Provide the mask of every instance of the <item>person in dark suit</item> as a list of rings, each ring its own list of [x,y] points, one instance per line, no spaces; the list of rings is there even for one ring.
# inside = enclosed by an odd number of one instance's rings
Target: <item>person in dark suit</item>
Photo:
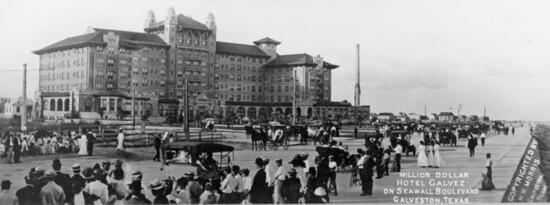
[[[95,140],[96,139],[91,130],[90,129],[86,135],[88,141],[87,146],[88,156],[92,156],[93,155],[93,151]]]
[[[71,183],[74,187],[82,187],[85,185],[86,181],[82,176],[80,173],[81,171],[80,164],[74,164],[72,167],[73,175],[70,179]],[[75,192],[72,193],[75,194]]]
[[[19,134],[16,134],[13,138],[13,159],[14,163],[20,163],[21,149],[22,145],[21,144],[21,139]]]
[[[26,205],[41,204],[42,202],[40,196],[40,192],[41,191],[36,188],[35,184],[38,180],[35,173],[35,168],[32,168],[28,176],[25,176],[24,178],[27,185],[16,192],[16,195],[18,199],[20,205]]]
[[[161,138],[160,134],[156,134],[155,137],[154,143],[154,147],[156,152],[154,153],[156,153],[153,159],[156,162],[160,162],[160,150],[161,142]]]
[[[71,177],[67,174],[61,172],[61,167],[62,165],[59,159],[54,159],[52,163],[52,167],[56,174],[54,178],[54,182],[60,186],[63,190],[65,194],[67,201],[71,200],[73,196],[71,183]]]
[[[6,140],[4,142],[4,149],[6,153],[7,157],[7,163],[10,164],[13,162],[13,136],[11,135],[7,135]]]
[[[256,158],[255,163],[258,169],[258,170],[253,179],[251,188],[249,193],[250,195],[250,202],[253,203],[268,203],[272,200],[272,196],[270,194],[268,185],[266,182],[266,173],[264,169],[263,170],[264,164],[262,158]]]
[[[475,153],[475,147],[476,147],[478,143],[477,142],[477,138],[473,136],[470,134],[468,141],[467,147],[469,148],[470,153],[470,157],[474,157]]]
[[[365,195],[372,195],[373,185],[373,179],[372,179],[374,174],[373,169],[376,165],[376,163],[374,159],[373,158],[373,150],[367,150],[366,153],[366,157],[364,163],[365,174],[366,180],[363,182],[366,182],[365,187]]]

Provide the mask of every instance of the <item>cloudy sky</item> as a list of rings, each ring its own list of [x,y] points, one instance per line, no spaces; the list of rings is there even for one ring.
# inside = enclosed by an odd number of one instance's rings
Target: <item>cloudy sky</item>
[[[163,20],[170,6],[174,7],[175,11],[203,22],[210,11],[214,14],[218,27],[218,41],[250,44],[254,41],[267,36],[282,42],[278,47],[278,54],[306,53],[323,56],[326,61],[340,66],[333,74],[333,101],[353,100],[355,60],[355,44],[361,44],[361,103],[371,105],[372,112],[411,112],[424,113],[424,106],[431,113],[452,110],[456,115],[458,104],[462,105],[461,114],[483,115],[484,106],[492,119],[550,120],[550,23],[549,1],[463,0],[458,1],[436,0],[356,0],[333,1],[327,0],[212,0],[190,1],[185,0],[167,1],[109,1],[105,0],[83,1],[46,0],[42,1],[19,0],[15,1],[0,0],[0,96],[21,96],[22,76],[21,72],[5,71],[12,69],[21,69],[23,63],[28,63],[30,69],[37,69],[39,58],[31,52],[71,36],[83,34],[88,26],[119,30],[142,31],[146,16],[149,10],[154,12],[158,20]],[[38,76],[36,71],[29,71],[28,96],[38,87]]]

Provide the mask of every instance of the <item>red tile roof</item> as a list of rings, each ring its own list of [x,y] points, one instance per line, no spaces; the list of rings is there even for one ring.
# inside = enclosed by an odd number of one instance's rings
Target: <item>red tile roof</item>
[[[197,30],[210,31],[210,30],[206,25],[195,20],[189,17],[179,14],[177,17],[177,21],[178,25],[184,28]],[[158,22],[154,23],[149,27],[144,29],[147,31],[147,30],[151,30],[164,29],[164,21],[160,21]]]
[[[303,65],[308,66],[317,66],[317,64],[314,60],[312,56],[304,53],[305,54],[300,54],[280,55],[278,56],[273,60],[266,65],[266,66],[270,67],[277,66],[299,66]],[[323,63],[323,67],[325,68],[332,69],[339,67],[340,66],[336,65],[324,61]]]
[[[257,47],[252,45],[240,44],[224,42],[216,42],[216,53],[240,54],[243,55],[260,57],[264,57],[269,58],[270,56],[265,53],[260,49]]]
[[[36,54],[41,54],[50,51],[68,48],[86,44],[95,44],[104,45],[107,43],[103,42],[102,38],[98,38],[98,33],[89,33],[91,34],[86,34],[67,38],[63,40],[50,45],[36,51],[32,52]]]
[[[281,42],[274,40],[268,37],[266,37],[257,41],[252,42],[257,45],[264,43],[269,43],[277,45],[279,45]]]
[[[138,48],[144,45],[151,46],[156,46],[169,47],[160,37],[154,34],[141,33],[137,32],[123,31],[116,30],[102,29],[94,28],[95,32],[78,36],[70,37],[58,42],[41,49],[33,52],[33,53],[38,54],[46,53],[46,52],[64,49],[71,48],[84,45],[98,45],[105,46],[106,44],[103,39],[103,35],[112,32],[116,35],[120,37],[120,45],[130,47]]]

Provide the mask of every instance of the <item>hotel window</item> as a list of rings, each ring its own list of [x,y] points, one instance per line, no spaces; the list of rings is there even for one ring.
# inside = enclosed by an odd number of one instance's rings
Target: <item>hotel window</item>
[[[177,84],[177,88],[183,88],[183,83],[180,81],[178,81]]]
[[[165,92],[160,92],[160,98],[165,98]]]
[[[160,70],[161,76],[165,76],[165,70]]]
[[[160,59],[161,64],[165,64],[165,59]]]
[[[113,84],[107,84],[107,89],[108,91],[112,91],[113,89]]]
[[[183,71],[177,71],[177,77],[182,77],[183,75]]]
[[[146,68],[143,68],[142,71],[142,75],[147,75],[147,71],[148,72]]]
[[[107,63],[109,67],[110,66],[114,66],[114,60],[112,59],[108,59]]]
[[[112,47],[108,47],[108,53],[113,54],[114,52],[114,48]]]
[[[281,98],[282,100],[281,96],[277,96],[277,102],[281,102]]]
[[[182,60],[178,60],[177,63],[177,64],[181,66],[182,64],[183,66],[183,61]]]
[[[160,81],[160,83],[161,87],[165,87],[165,81]]]
[[[281,86],[277,86],[277,91],[279,92],[283,91],[282,90]]]
[[[110,71],[108,71],[107,74],[107,78],[109,79],[113,79],[114,77],[114,72]]]
[[[290,101],[289,98],[289,96],[285,96],[285,101],[288,101],[286,102]]]
[[[142,60],[144,63],[147,63],[148,60],[147,57],[143,57]]]
[[[233,74],[230,74],[229,77],[230,80],[233,80],[234,76],[233,78]]]
[[[241,74],[237,75],[237,81],[241,81],[242,80],[242,76],[240,75]]]
[[[251,86],[251,92],[255,92],[256,88],[255,90],[256,86]]]
[[[185,71],[185,75],[187,76],[191,75],[191,72],[189,71]]]
[[[219,77],[218,73],[215,73],[215,80],[218,80],[219,78]]]
[[[182,99],[183,98],[183,94],[181,92],[177,92],[177,97],[178,99]]]

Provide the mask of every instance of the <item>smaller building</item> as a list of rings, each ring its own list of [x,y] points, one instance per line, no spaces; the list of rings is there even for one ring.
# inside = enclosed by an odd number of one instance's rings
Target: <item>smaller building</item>
[[[383,112],[378,114],[378,118],[379,122],[390,122],[394,120],[395,120],[395,115],[392,113],[387,112]]]
[[[438,120],[444,122],[450,122],[454,120],[455,116],[452,112],[441,112],[438,117]]]
[[[22,97],[17,98],[13,99],[9,99],[3,104],[4,110],[3,114],[2,112],[4,118],[14,118],[12,117],[17,116],[21,117],[22,115],[24,105]],[[26,100],[27,116],[29,118],[30,118],[32,114],[33,106],[33,101],[28,99]]]

